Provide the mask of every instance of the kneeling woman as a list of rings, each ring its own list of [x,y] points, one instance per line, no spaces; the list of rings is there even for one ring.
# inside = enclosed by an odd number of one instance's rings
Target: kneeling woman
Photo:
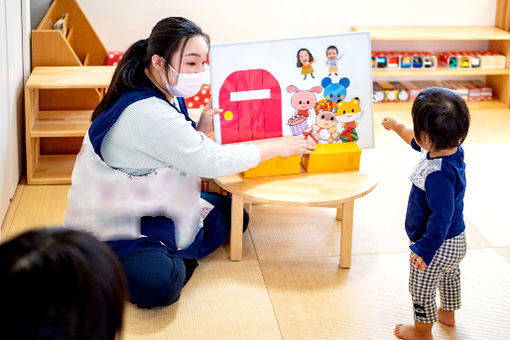
[[[205,136],[212,131],[212,117],[220,109],[205,109],[197,124],[190,119],[183,97],[193,97],[204,82],[204,71],[208,50],[209,39],[195,23],[183,18],[171,17],[158,22],[147,39],[138,41],[129,48],[115,70],[109,89],[93,113],[91,126],[85,138],[74,168],[66,215],[64,223],[70,227],[88,230],[108,242],[122,263],[128,283],[131,301],[141,307],[148,308],[171,304],[178,300],[183,286],[191,276],[199,258],[208,255],[216,249],[230,236],[230,199],[213,193],[200,193],[200,177],[215,178],[240,172],[255,166],[260,162],[278,156],[282,157],[311,152],[316,146],[308,144],[302,137],[287,137],[251,144],[219,145]],[[248,220],[245,213],[245,229]]]

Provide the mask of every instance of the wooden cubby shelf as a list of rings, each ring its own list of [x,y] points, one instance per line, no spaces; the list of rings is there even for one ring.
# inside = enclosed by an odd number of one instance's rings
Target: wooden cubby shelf
[[[466,69],[451,69],[443,67],[439,67],[434,69],[374,69],[372,71],[373,76],[406,76],[410,75],[415,76],[467,76],[492,75],[510,75],[510,69],[484,69],[480,68]]]
[[[33,120],[30,129],[30,135],[33,137],[83,137],[88,130],[91,124],[91,120],[92,110],[74,110],[72,111],[39,111]]]
[[[25,110],[27,165],[27,184],[69,184],[71,180],[71,174],[76,157],[76,153],[62,153],[58,151],[52,154],[45,154],[41,142],[46,139],[55,140],[59,143],[64,143],[66,137],[77,137],[79,142],[86,134],[91,123],[92,110],[76,110],[72,109],[46,110],[40,109],[40,91],[59,91],[63,89],[92,89],[99,94],[109,85],[115,69],[115,66],[91,66],[87,67],[75,66],[45,66],[34,68],[25,86]]]
[[[468,102],[469,109],[504,109],[510,107],[510,33],[493,26],[353,26],[351,31],[369,31],[371,40],[414,41],[441,41],[480,40],[489,42],[488,50],[501,53],[506,56],[506,67],[502,69],[487,69],[481,68],[451,69],[440,66],[434,69],[372,69],[372,76],[381,78],[396,76],[404,76],[408,79],[420,80],[419,77],[430,76],[450,76],[455,77],[486,76],[486,81],[493,89],[493,100],[484,102]],[[413,103],[374,103],[374,109],[379,111],[392,110],[409,110]]]
[[[353,26],[351,31],[369,31],[372,40],[510,40],[510,33],[492,26]]]
[[[69,184],[74,163],[83,138],[91,124],[90,118],[93,110],[102,98],[105,89],[110,83],[114,70],[114,66],[104,66],[107,59],[107,51],[76,0],[53,0],[48,10],[37,27],[32,32],[31,40],[32,48],[32,72],[25,86],[25,99],[27,180],[27,184]],[[62,31],[53,29],[53,25],[61,18],[64,18]]]

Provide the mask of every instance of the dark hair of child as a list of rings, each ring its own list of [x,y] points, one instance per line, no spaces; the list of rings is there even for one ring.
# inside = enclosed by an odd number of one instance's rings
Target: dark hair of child
[[[299,53],[302,51],[306,51],[308,53],[309,57],[309,62],[315,61],[314,60],[313,55],[311,54],[309,50],[305,48],[301,48],[297,53],[297,67],[301,67],[304,65],[300,62],[299,57]]]
[[[412,110],[412,114],[414,129],[414,134],[417,142],[420,143],[420,139],[427,135],[432,147],[435,151],[453,148],[461,145],[464,141],[467,135],[470,123],[470,116],[468,108],[464,100],[452,91],[444,88],[432,87],[424,90],[418,95],[413,104]]]
[[[0,326],[2,339],[33,339],[114,340],[122,328],[122,317],[127,291],[123,272],[119,263],[109,247],[87,233],[60,228],[52,228],[25,232],[0,246]]]
[[[336,46],[332,45],[328,47],[326,51],[326,55],[328,51],[331,50],[335,50],[338,55],[338,50]]]

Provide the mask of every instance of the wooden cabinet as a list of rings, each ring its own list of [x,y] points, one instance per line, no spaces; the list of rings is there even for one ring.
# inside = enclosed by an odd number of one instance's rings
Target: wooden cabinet
[[[68,66],[58,67],[53,66],[49,67],[35,67],[25,86],[25,112],[27,171],[27,184],[71,184],[71,175],[77,152],[69,152],[67,146],[59,146],[58,141],[64,142],[65,138],[77,137],[77,149],[81,145],[81,141],[89,128],[92,109],[42,109],[40,95],[41,91],[51,92],[66,89],[80,90],[87,89],[103,89],[109,86],[115,67],[111,66],[91,66],[87,67],[75,66]],[[49,152],[42,147],[41,141],[52,137],[57,142],[55,147]]]
[[[353,26],[352,31],[369,31],[372,40],[411,41],[445,41],[476,40],[489,41],[489,50],[499,52],[506,56],[506,67],[502,69],[485,69],[481,68],[471,69],[451,69],[439,66],[434,69],[373,69],[372,75],[380,78],[394,76],[408,77],[417,80],[424,76],[466,76],[466,80],[471,76],[486,76],[486,81],[494,90],[494,99],[486,102],[468,102],[469,109],[497,109],[510,108],[510,33],[492,26],[364,26]],[[412,105],[411,101],[402,103],[374,103],[374,110],[409,110]]]

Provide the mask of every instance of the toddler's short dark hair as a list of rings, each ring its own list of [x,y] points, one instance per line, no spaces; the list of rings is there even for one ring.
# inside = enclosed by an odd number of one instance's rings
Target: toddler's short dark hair
[[[418,95],[413,104],[412,111],[415,138],[418,143],[424,135],[429,138],[431,145],[434,150],[440,150],[453,148],[463,143],[467,135],[470,122],[470,118],[469,111],[466,104],[462,98],[449,89],[444,88],[432,87],[424,90]]]
[[[122,318],[125,301],[127,297],[127,287],[121,265],[112,251],[108,246],[87,233],[58,227],[28,231],[0,245],[0,300],[2,304],[0,311],[0,324],[2,331],[2,339],[33,339],[114,340],[122,328]]]

